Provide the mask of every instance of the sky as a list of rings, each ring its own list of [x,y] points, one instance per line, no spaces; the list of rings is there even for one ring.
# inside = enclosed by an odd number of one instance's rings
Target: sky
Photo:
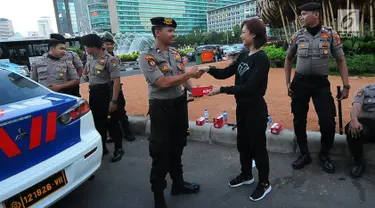
[[[50,17],[52,25],[51,26],[53,32],[57,32],[56,20],[55,17],[53,4],[53,0],[0,0],[0,18],[6,18],[11,20],[13,24],[14,31],[22,34],[20,35],[27,36],[29,31],[38,31],[38,27],[37,22],[41,17],[46,16]]]

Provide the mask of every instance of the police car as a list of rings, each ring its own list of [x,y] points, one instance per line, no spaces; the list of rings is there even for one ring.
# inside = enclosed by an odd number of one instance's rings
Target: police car
[[[101,138],[94,125],[92,113],[87,102],[83,99],[54,92],[19,74],[8,70],[0,69],[0,208],[48,207],[76,188],[85,181],[100,167],[102,159],[102,147]]]
[[[19,65],[14,63],[6,62],[0,62],[0,69],[7,69],[13,72],[21,74],[28,77],[30,76],[30,72],[28,67],[25,65]]]

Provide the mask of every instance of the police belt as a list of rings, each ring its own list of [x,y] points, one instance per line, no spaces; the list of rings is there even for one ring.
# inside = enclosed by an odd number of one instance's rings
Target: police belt
[[[173,99],[149,99],[149,104],[153,106],[158,106],[169,107],[176,106],[180,105],[184,103],[187,103],[187,99],[185,94],[183,95]]]
[[[111,82],[103,84],[90,85],[89,88],[91,90],[110,90],[113,85],[113,81],[111,85]]]
[[[299,79],[301,80],[308,81],[312,81],[323,80],[328,78],[328,75],[311,74],[305,75],[298,72],[295,72],[295,73],[294,77]]]

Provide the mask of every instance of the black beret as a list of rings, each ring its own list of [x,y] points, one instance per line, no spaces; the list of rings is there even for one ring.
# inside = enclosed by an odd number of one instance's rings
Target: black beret
[[[96,47],[101,48],[102,44],[101,38],[98,35],[94,34],[90,34],[83,36],[81,39],[81,44],[86,46],[89,47]]]
[[[64,36],[60,34],[54,33],[52,34],[50,34],[50,38],[52,39],[63,40],[65,41],[66,40]]]
[[[150,18],[151,23],[153,26],[164,27],[171,27],[176,28],[177,26],[177,25],[176,21],[171,18],[159,17],[155,17],[151,19]]]
[[[53,38],[49,40],[48,46],[51,47],[53,45],[64,44],[65,46],[65,40],[53,39]]]
[[[114,43],[114,40],[111,38],[107,37],[103,37],[102,40],[103,43],[108,42]]]
[[[318,3],[314,2],[310,2],[305,4],[304,4],[297,8],[300,10],[303,11],[320,11],[321,9],[321,5]]]

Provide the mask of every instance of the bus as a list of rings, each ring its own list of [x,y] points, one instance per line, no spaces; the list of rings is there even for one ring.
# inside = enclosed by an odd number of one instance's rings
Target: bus
[[[0,61],[5,61],[21,65],[26,65],[29,69],[34,59],[41,56],[48,51],[48,43],[50,39],[42,38],[35,38],[31,39],[22,39],[0,40]],[[73,38],[67,38],[66,41],[67,47],[80,47],[80,37]]]

